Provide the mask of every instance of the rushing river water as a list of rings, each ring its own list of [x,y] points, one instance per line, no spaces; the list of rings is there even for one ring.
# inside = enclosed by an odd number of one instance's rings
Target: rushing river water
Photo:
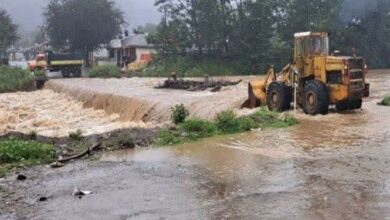
[[[362,111],[354,111],[341,114],[333,112],[326,116],[311,117],[300,114],[301,123],[293,128],[250,133],[228,137],[220,137],[178,147],[130,152],[117,152],[104,156],[102,160],[111,161],[159,162],[176,160],[180,164],[194,164],[196,168],[195,172],[206,179],[203,186],[208,190],[205,194],[198,188],[190,188],[183,193],[200,196],[199,200],[212,204],[204,209],[212,219],[228,218],[235,219],[239,218],[250,219],[258,218],[267,219],[379,219],[390,218],[390,108],[376,105],[382,97],[390,91],[390,76],[375,74],[369,77],[372,85],[372,96],[366,100]]]
[[[370,75],[370,80],[372,91],[371,97],[365,100],[363,110],[340,113],[332,111],[329,115],[312,117],[298,113],[299,125],[285,129],[273,129],[230,136],[218,137],[180,146],[114,152],[106,154],[98,161],[88,163],[80,162],[66,166],[63,170],[55,171],[49,170],[25,186],[28,202],[40,195],[48,195],[51,199],[46,203],[35,204],[32,210],[27,209],[29,219],[50,219],[54,216],[59,216],[65,219],[390,219],[390,108],[377,105],[381,98],[390,91],[390,75],[379,71]],[[79,200],[72,198],[69,192],[76,186],[95,191],[92,195]]]

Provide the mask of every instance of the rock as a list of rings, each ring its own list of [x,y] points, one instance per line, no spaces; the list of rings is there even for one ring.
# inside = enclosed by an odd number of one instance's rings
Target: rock
[[[24,175],[20,174],[17,176],[17,180],[20,181],[24,181],[28,178]]]
[[[73,192],[72,194],[74,197],[78,197],[81,198],[83,196],[92,194],[92,191],[84,191],[76,188]]]
[[[251,131],[255,132],[259,132],[265,130],[263,129],[265,128],[261,127],[256,129],[251,129]]]
[[[47,197],[41,197],[37,200],[40,202],[42,202],[47,201]]]
[[[59,168],[65,166],[65,164],[57,161],[58,162],[54,162],[50,164],[50,167],[53,168]]]

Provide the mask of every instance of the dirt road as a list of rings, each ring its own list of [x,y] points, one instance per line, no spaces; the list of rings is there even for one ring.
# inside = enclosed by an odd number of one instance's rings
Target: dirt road
[[[341,114],[333,112],[326,116],[311,117],[299,114],[302,123],[289,129],[261,131],[232,136],[205,140],[201,142],[176,147],[129,151],[119,151],[104,155],[97,161],[80,161],[59,169],[39,168],[27,174],[29,179],[24,182],[17,182],[13,176],[0,181],[0,185],[5,193],[1,193],[4,209],[0,209],[0,219],[184,219],[390,219],[390,108],[376,105],[384,94],[390,93],[390,71],[378,71],[369,75],[372,88],[372,95],[364,104],[363,111],[354,111]],[[80,199],[72,197],[71,193],[75,187],[93,191],[93,194]],[[49,199],[43,203],[36,200],[44,195]]]

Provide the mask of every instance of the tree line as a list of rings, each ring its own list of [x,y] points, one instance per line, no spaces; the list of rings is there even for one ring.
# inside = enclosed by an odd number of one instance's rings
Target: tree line
[[[175,59],[186,60],[181,66],[184,70],[190,63],[194,67],[214,62],[213,67],[235,64],[237,73],[261,73],[269,66],[273,64],[279,68],[292,60],[293,36],[295,32],[310,31],[322,31],[329,32],[331,37],[331,51],[340,50],[342,54],[349,55],[353,47],[357,49],[358,54],[366,58],[371,68],[383,68],[390,67],[389,51],[390,47],[390,0],[384,0],[156,0],[155,3],[162,17],[157,29],[149,27],[137,27],[136,33],[152,32],[149,36],[149,42],[156,44],[161,58],[173,60],[170,64],[175,65]],[[73,50],[81,51],[85,54],[101,47],[122,34],[123,25],[126,24],[122,12],[112,0],[49,0],[43,14],[45,23],[42,30],[50,40],[50,44],[55,48],[62,48],[67,47]],[[10,17],[4,10],[0,10],[0,55],[5,55],[5,49],[18,40],[17,26],[13,24]],[[190,62],[199,59],[207,62]],[[198,72],[204,72],[201,68]],[[217,73],[218,68],[214,68]]]
[[[382,68],[390,66],[389,52],[390,44],[390,1],[386,0],[299,0],[156,0],[155,4],[161,13],[162,19],[155,34],[150,35],[149,40],[158,46],[160,54],[165,58],[187,57],[191,56],[195,58],[204,57],[223,61],[238,60],[242,61],[243,65],[249,65],[251,73],[262,71],[270,65],[274,64],[279,67],[289,62],[293,53],[293,37],[295,32],[310,31],[322,31],[330,33],[331,41],[331,50],[339,50],[343,54],[350,55],[352,48],[356,48],[359,55],[366,57],[371,67]],[[358,2],[363,3],[359,8],[355,8]]]

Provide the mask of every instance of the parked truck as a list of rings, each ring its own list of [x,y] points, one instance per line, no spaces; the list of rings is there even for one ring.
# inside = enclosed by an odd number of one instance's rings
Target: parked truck
[[[82,72],[82,67],[84,63],[82,55],[77,53],[55,53],[51,51],[47,51],[46,53],[41,53],[36,56],[34,60],[28,62],[28,66],[31,71],[39,70],[43,70],[53,72],[60,72],[65,77],[80,77]]]

